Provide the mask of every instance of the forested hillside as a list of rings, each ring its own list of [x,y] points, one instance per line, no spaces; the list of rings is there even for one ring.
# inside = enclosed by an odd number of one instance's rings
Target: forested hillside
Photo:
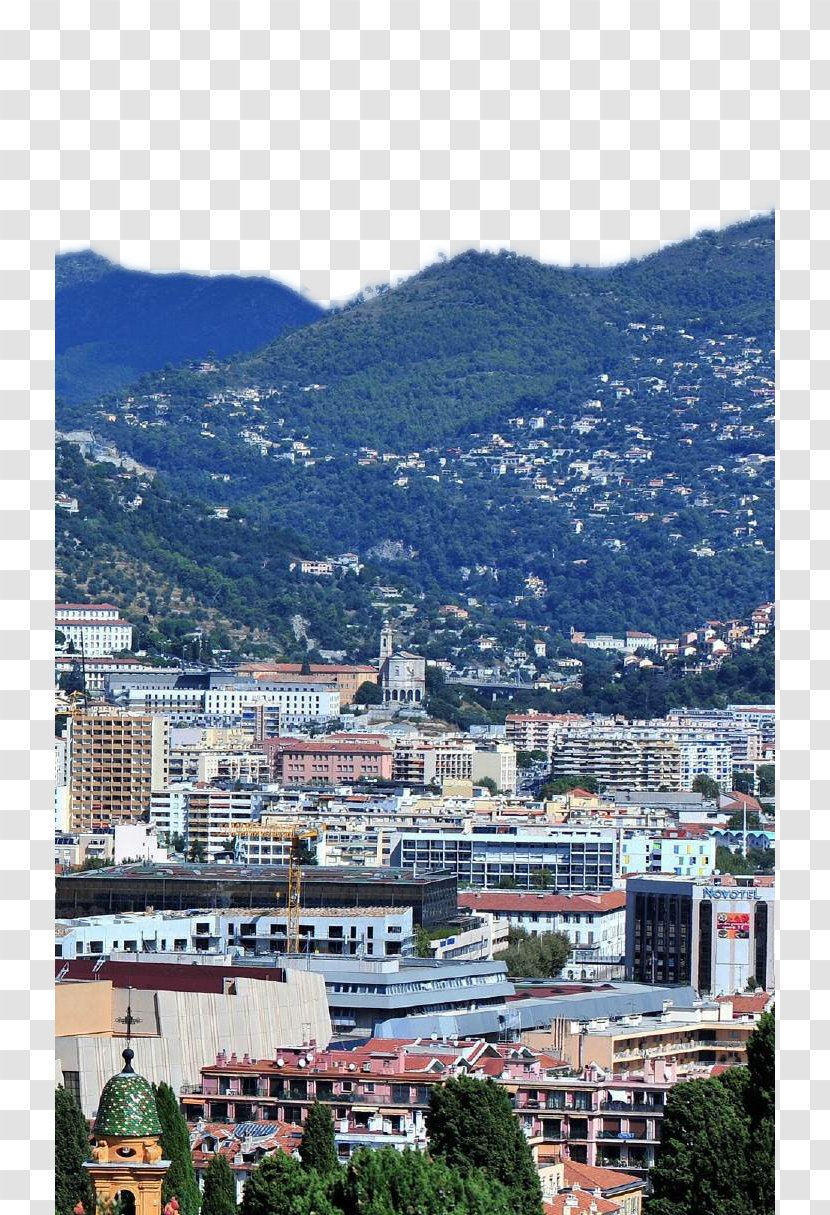
[[[56,257],[56,385],[58,394],[68,402],[83,403],[135,381],[147,371],[214,354],[221,357],[255,349],[290,328],[307,324],[322,316],[321,307],[271,279],[236,276],[203,277],[187,274],[148,273],[120,268],[90,250]]]
[[[704,618],[741,616],[773,595],[774,418],[774,223],[765,217],[716,233],[705,234],[637,262],[605,270],[549,268],[524,257],[470,253],[434,265],[398,286],[362,297],[250,355],[155,372],[126,390],[80,404],[58,401],[59,429],[81,428],[159,472],[159,484],[210,511],[228,507],[275,544],[270,554],[245,544],[226,556],[227,520],[218,523],[215,555],[199,533],[173,535],[170,550],[194,566],[188,577],[197,608],[212,601],[197,585],[200,566],[244,587],[224,608],[228,620],[274,629],[275,591],[290,556],[357,552],[368,573],[434,602],[473,600],[495,618],[519,616],[555,631],[639,628],[670,636]],[[308,583],[297,586],[312,622],[329,610],[335,583],[312,595]],[[83,533],[85,504],[81,493],[80,539],[93,561],[100,557],[95,530]],[[153,520],[144,505],[131,514],[127,531],[141,533]]]

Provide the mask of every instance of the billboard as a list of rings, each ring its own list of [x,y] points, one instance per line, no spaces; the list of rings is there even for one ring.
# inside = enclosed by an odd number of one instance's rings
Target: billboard
[[[750,935],[750,915],[747,913],[717,912],[717,934],[719,938],[734,940],[748,940]]]

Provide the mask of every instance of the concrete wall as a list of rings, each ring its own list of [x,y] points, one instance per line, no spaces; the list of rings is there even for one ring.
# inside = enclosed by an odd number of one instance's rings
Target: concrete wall
[[[246,1051],[253,1058],[271,1058],[278,1047],[298,1046],[311,1037],[324,1048],[332,1037],[323,975],[298,970],[288,970],[286,984],[235,978],[236,995],[160,991],[150,992],[133,990],[130,994],[132,1014],[142,1018],[132,1042],[135,1069],[153,1083],[166,1082],[178,1093],[183,1085],[198,1085],[201,1068],[213,1063],[222,1048],[241,1057]],[[95,1017],[89,1014],[84,1033],[57,1038],[56,1050],[61,1067],[78,1071],[82,1110],[86,1117],[93,1117],[104,1083],[123,1066],[121,1054],[126,1044],[123,1037],[104,1036],[100,1028],[102,1014],[97,1002],[102,998],[89,990],[105,984],[65,985],[87,991],[87,1000],[94,1000]],[[111,1004],[111,1018],[124,1015],[119,1006],[126,1001],[126,991],[119,991]],[[141,1036],[157,1029],[157,1036]]]

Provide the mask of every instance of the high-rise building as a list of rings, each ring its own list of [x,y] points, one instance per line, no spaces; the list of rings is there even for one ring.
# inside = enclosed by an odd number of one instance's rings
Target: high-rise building
[[[167,783],[169,756],[169,726],[164,718],[152,715],[127,713],[108,707],[98,707],[75,714],[72,721],[70,818],[73,830],[97,830],[117,822],[129,821],[150,812],[151,789],[163,787]]]

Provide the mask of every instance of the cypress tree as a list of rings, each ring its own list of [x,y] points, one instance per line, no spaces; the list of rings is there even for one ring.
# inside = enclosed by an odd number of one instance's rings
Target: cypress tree
[[[310,1107],[304,1127],[302,1140],[299,1151],[302,1163],[305,1168],[314,1170],[323,1175],[333,1172],[339,1167],[335,1143],[334,1123],[329,1108],[317,1101]]]
[[[55,1096],[55,1215],[71,1215],[76,1203],[81,1202],[89,1213],[93,1208],[93,1191],[88,1172],[81,1166],[89,1157],[90,1138],[88,1125],[73,1096],[64,1087],[58,1086]]]
[[[530,1147],[515,1116],[507,1092],[490,1079],[483,1081],[461,1076],[433,1089],[426,1121],[431,1153],[460,1171],[476,1169],[507,1187],[511,1193],[516,1215],[540,1215],[542,1203],[541,1186]]]
[[[237,1208],[236,1197],[236,1184],[232,1169],[225,1155],[217,1152],[213,1156],[206,1171],[201,1209],[201,1215],[236,1215]]]
[[[164,1157],[170,1160],[171,1164],[163,1182],[162,1203],[166,1204],[171,1197],[176,1197],[179,1203],[181,1215],[198,1215],[201,1199],[192,1159],[188,1127],[179,1107],[175,1093],[169,1085],[163,1083],[153,1086],[158,1114],[162,1128],[161,1145]]]

